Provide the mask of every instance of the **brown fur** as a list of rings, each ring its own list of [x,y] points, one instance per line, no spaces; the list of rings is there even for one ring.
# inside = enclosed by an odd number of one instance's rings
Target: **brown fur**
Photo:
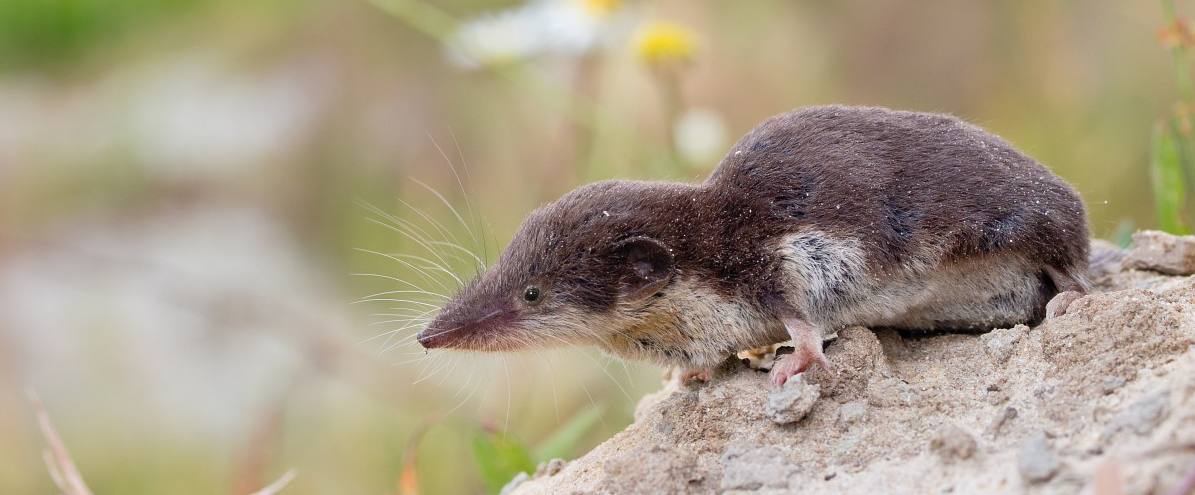
[[[1076,191],[1045,168],[989,133],[949,116],[857,107],[828,106],[801,109],[766,120],[736,144],[704,184],[610,181],[586,185],[531,213],[493,267],[462,290],[418,338],[427,347],[491,349],[559,343],[594,343],[620,355],[674,364],[708,366],[732,352],[785,339],[781,317],[800,318],[826,330],[849,324],[901,326],[924,330],[948,327],[989,327],[1041,319],[1046,301],[1059,291],[1046,266],[1072,281],[1086,273],[1088,243],[1084,207]],[[666,285],[645,298],[627,296],[647,283],[630,265],[651,276],[667,275]],[[531,305],[520,299],[526,286],[539,287],[545,297]],[[967,277],[989,271],[1007,282],[989,283]],[[663,250],[652,245],[627,245],[628,239],[641,237],[656,240]],[[958,300],[958,293],[983,300],[972,305]],[[817,294],[809,293],[813,278],[821,285]],[[726,320],[731,331],[712,329]],[[918,318],[916,311],[944,316]]]

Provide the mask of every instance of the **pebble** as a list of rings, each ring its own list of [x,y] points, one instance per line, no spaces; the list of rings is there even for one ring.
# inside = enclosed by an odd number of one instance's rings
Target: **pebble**
[[[839,410],[839,418],[841,422],[849,424],[857,421],[864,417],[867,412],[868,405],[864,402],[850,402],[842,405]]]
[[[1124,377],[1113,375],[1105,375],[1101,381],[1102,391],[1104,395],[1109,395],[1126,384],[1126,380]]]
[[[1017,465],[1020,474],[1028,483],[1039,483],[1047,481],[1055,475],[1060,467],[1060,463],[1057,457],[1050,449],[1044,432],[1039,432],[1022,443],[1019,450]]]
[[[998,437],[1003,426],[1009,421],[1017,417],[1018,413],[1017,409],[1013,407],[1006,407],[994,416],[986,431],[987,435],[993,438]]]
[[[784,385],[770,393],[764,408],[764,413],[777,424],[784,425],[798,421],[807,415],[820,396],[820,386],[806,382],[803,375],[798,375],[786,381]]]
[[[548,476],[552,476],[560,472],[567,462],[560,458],[556,458],[545,462],[541,462],[537,467],[535,477]]]
[[[520,472],[509,482],[505,485],[503,487],[499,493],[499,495],[507,495],[514,492],[517,487],[532,478],[525,472]]]
[[[1127,429],[1139,435],[1145,435],[1151,432],[1164,420],[1170,415],[1169,398],[1166,393],[1158,393],[1144,398],[1134,403],[1118,414],[1108,426],[1103,435],[1105,441],[1118,432]]]
[[[1029,330],[1025,325],[1017,325],[1009,329],[996,329],[982,336],[981,339],[986,345],[986,350],[989,356],[993,358],[997,363],[1003,363],[1008,361],[1015,352],[1016,345]]]
[[[937,454],[944,460],[964,460],[972,458],[977,449],[977,444],[973,437],[966,431],[954,425],[945,425],[936,432],[930,442],[930,449]]]
[[[740,445],[731,445],[723,454],[721,462],[724,467],[721,483],[721,490],[758,490],[765,487],[769,488],[784,489],[788,488],[788,480],[795,471],[795,466],[790,463],[783,451],[771,446],[751,447]]]

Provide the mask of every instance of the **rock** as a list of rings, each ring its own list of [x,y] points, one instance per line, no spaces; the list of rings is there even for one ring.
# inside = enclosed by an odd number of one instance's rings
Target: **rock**
[[[1017,467],[1021,476],[1029,483],[1039,483],[1047,481],[1056,474],[1060,466],[1059,460],[1050,449],[1044,432],[1039,432],[1022,443],[1020,447],[1017,462]]]
[[[541,462],[537,467],[535,477],[548,476],[554,475],[560,472],[566,463],[563,459],[556,458],[545,462]]]
[[[1123,377],[1115,375],[1107,375],[1103,377],[1101,384],[1104,395],[1107,395],[1112,393],[1126,384],[1126,379]]]
[[[1021,325],[1017,325],[1010,329],[996,329],[988,332],[979,338],[980,340],[987,344],[987,353],[993,359],[998,362],[1004,362],[1008,360],[1017,349],[1017,343],[1023,336],[1029,332],[1029,326]]]
[[[502,487],[498,495],[509,495],[515,492],[518,487],[531,478],[532,477],[525,472],[519,472],[512,480]]]
[[[796,422],[805,417],[809,412],[820,396],[820,386],[806,382],[802,374],[788,380],[785,384],[768,395],[767,401],[764,410],[764,414],[777,424],[783,425]]]
[[[988,333],[981,336],[981,340],[986,344],[986,349],[989,355],[999,363],[1004,363],[1012,356],[1016,349],[1016,344],[1030,329],[1024,325],[1017,325],[1009,329],[995,329]]]
[[[870,405],[881,407],[906,407],[914,405],[920,398],[920,393],[908,383],[896,377],[890,377],[871,382],[868,389]]]
[[[1068,310],[1069,324],[1047,322],[1034,329],[1041,337],[1043,359],[1053,366],[1039,387],[1043,399],[1062,390],[1077,391],[1089,402],[1105,395],[1104,376],[1118,376],[1136,380],[1140,369],[1168,361],[1187,352],[1195,342],[1195,333],[1186,309],[1161,293],[1140,286],[1114,292],[1088,295],[1074,302]],[[1174,287],[1174,295],[1191,302],[1183,293],[1194,278]]]
[[[1134,403],[1118,414],[1105,431],[1102,437],[1105,441],[1118,432],[1126,429],[1132,431],[1138,435],[1146,435],[1155,429],[1169,414],[1169,401],[1167,393],[1164,392],[1149,396]]]
[[[822,395],[839,397],[842,402],[858,400],[867,395],[866,389],[871,375],[878,368],[884,368],[884,350],[874,331],[864,327],[849,327],[838,331],[836,340],[826,349],[827,356],[831,364],[831,372],[825,373],[819,367],[802,374],[808,382],[819,385]]]
[[[1135,245],[1134,249],[1128,253],[1123,262],[1125,266],[1132,269],[1149,270],[1172,275],[1190,275],[1195,273],[1195,236],[1177,236],[1159,231],[1140,231],[1132,235],[1132,240]]]
[[[1114,276],[1123,269],[1123,260],[1129,252],[1114,243],[1094,238],[1091,243],[1089,261],[1089,276],[1093,284],[1097,286],[1103,286],[1110,282],[1110,278]]]
[[[977,449],[976,441],[968,432],[954,425],[945,425],[936,432],[930,443],[930,449],[946,461],[970,459],[975,453]]]
[[[867,411],[868,406],[866,402],[857,401],[844,404],[839,408],[839,420],[843,423],[848,424],[853,423],[863,418]]]
[[[744,368],[737,360],[712,374],[709,382],[693,387],[679,387],[674,380],[639,404],[634,423],[581,458],[560,465],[557,475],[538,475],[516,487],[519,495],[657,493],[775,495],[786,493],[1121,493],[1126,494],[1161,493],[1176,486],[1192,468],[1191,452],[1168,447],[1195,443],[1195,329],[1195,277],[1171,277],[1151,271],[1116,271],[1098,283],[1097,290],[1073,303],[1066,316],[1029,328],[996,329],[987,334],[948,333],[918,334],[886,329],[844,328],[825,350],[833,370],[810,369],[783,389],[772,388],[765,373]],[[1109,461],[1121,465],[1123,485],[1092,491],[1094,475]],[[1059,431],[1060,436],[1047,438],[1044,431]]]
[[[770,446],[757,446],[731,445],[720,459],[724,469],[721,485],[721,490],[757,490],[763,488],[788,489],[788,479],[796,469],[788,460],[785,452]]]
[[[994,438],[999,437],[1002,429],[1009,421],[1016,418],[1018,414],[1017,408],[1009,407],[1003,407],[993,418],[985,432],[989,437]]]
[[[698,468],[697,455],[687,449],[656,444],[632,449],[612,459],[605,463],[603,484],[610,493],[623,494],[669,494],[712,493],[712,490],[699,490],[700,484],[704,476]]]

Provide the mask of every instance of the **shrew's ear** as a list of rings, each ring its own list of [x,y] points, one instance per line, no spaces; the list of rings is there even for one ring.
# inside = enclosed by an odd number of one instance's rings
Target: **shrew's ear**
[[[653,238],[640,236],[626,239],[619,244],[618,249],[623,263],[620,290],[620,300],[634,302],[654,295],[664,288],[670,280],[674,271],[672,253],[666,244]]]

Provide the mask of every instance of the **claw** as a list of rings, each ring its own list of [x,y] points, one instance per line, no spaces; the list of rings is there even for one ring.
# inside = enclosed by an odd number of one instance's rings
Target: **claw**
[[[816,364],[829,373],[830,369],[828,361],[818,344],[816,350],[804,349],[798,349],[791,354],[785,355],[775,362],[770,373],[770,380],[772,384],[778,387],[783,385],[789,378],[805,371]]]

